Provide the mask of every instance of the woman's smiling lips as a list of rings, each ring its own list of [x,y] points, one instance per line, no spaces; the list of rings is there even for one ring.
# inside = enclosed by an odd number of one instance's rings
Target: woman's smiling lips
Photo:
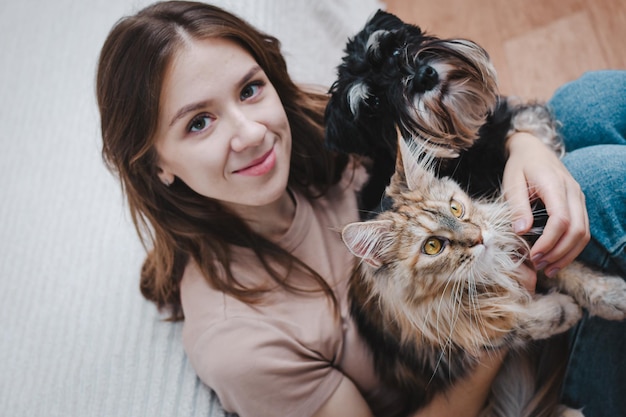
[[[258,159],[254,160],[251,164],[244,168],[235,171],[233,173],[248,176],[258,176],[263,175],[270,171],[275,166],[276,162],[276,155],[273,148]]]

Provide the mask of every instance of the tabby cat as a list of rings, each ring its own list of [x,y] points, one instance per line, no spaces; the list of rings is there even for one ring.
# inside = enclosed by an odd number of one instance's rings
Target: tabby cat
[[[351,309],[361,332],[373,350],[376,369],[382,379],[405,393],[410,403],[405,411],[409,413],[428,403],[436,393],[445,390],[476,367],[484,352],[505,347],[509,353],[492,387],[489,403],[483,412],[483,416],[582,416],[581,412],[557,405],[559,379],[555,369],[536,364],[557,343],[555,336],[571,328],[581,317],[583,307],[591,314],[612,320],[626,319],[626,283],[622,278],[602,276],[577,262],[564,269],[554,278],[538,277],[538,285],[548,289],[540,294],[531,294],[516,280],[520,264],[526,260],[529,249],[527,243],[512,230],[510,213],[504,201],[471,200],[456,182],[448,178],[437,178],[434,172],[434,160],[418,150],[411,150],[401,139],[396,171],[386,192],[394,204],[391,209],[380,214],[373,220],[349,224],[342,230],[342,237],[349,250],[362,259],[350,282]],[[542,380],[537,369],[549,370],[547,377]],[[556,355],[564,358],[567,353],[557,351]]]

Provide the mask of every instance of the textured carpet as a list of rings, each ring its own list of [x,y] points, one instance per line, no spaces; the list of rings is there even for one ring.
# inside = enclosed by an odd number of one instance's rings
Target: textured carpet
[[[181,348],[181,325],[163,322],[152,305],[143,300],[138,290],[138,275],[144,252],[134,232],[116,180],[105,169],[100,157],[99,119],[94,96],[95,67],[99,50],[114,21],[149,3],[144,1],[103,0],[3,1],[0,5],[0,260],[0,415],[9,417],[100,416],[224,416],[211,391],[197,379]],[[235,0],[215,2],[249,19],[253,23],[282,40],[292,74],[297,81],[330,85],[346,38],[354,33],[381,4],[373,0]]]

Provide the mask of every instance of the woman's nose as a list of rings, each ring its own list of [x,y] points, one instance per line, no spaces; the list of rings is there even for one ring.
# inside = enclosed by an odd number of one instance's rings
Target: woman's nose
[[[237,112],[233,117],[233,128],[231,142],[231,148],[236,152],[240,152],[249,147],[257,146],[263,142],[267,129],[265,125],[248,116],[241,112]]]

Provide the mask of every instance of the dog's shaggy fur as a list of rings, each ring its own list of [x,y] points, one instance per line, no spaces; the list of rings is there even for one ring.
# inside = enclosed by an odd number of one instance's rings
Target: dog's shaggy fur
[[[326,112],[326,143],[329,148],[347,153],[355,153],[368,157],[372,162],[369,182],[362,192],[361,204],[364,209],[376,211],[395,166],[398,128],[403,137],[425,143],[428,150],[441,158],[440,175],[451,176],[473,196],[490,196],[500,191],[502,174],[506,160],[504,141],[513,131],[529,131],[559,152],[563,151],[551,114],[543,104],[521,105],[514,100],[499,96],[495,71],[486,51],[474,42],[462,39],[442,39],[426,34],[417,26],[406,24],[395,16],[379,10],[358,34],[348,42],[342,64],[338,68],[338,77],[331,89],[331,96]]]

